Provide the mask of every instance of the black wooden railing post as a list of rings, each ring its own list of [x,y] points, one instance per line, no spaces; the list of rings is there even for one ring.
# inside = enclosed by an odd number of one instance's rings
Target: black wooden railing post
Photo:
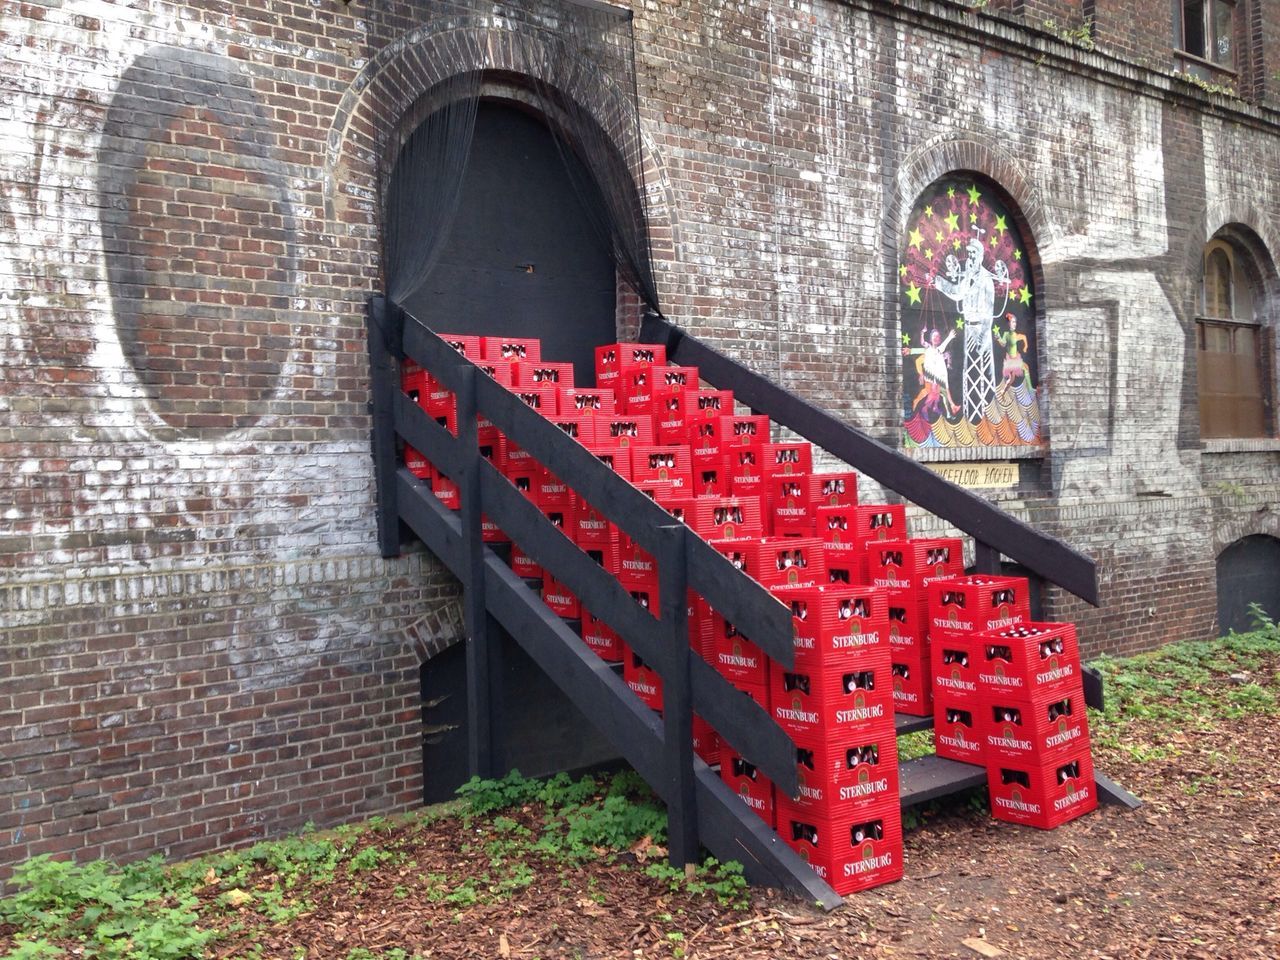
[[[693,765],[692,724],[693,706],[688,629],[687,529],[683,523],[661,528],[663,548],[658,558],[660,606],[663,631],[664,655],[660,664],[663,680],[663,716],[664,758],[670,790],[668,794],[668,850],[670,863],[678,868],[696,862],[700,846],[697,829],[696,786]]]
[[[391,315],[398,312],[398,308],[390,307],[383,296],[370,297],[367,307],[367,330],[370,367],[372,430],[371,440],[376,496],[376,522],[379,548],[382,558],[398,557],[401,552],[400,522],[395,475],[398,467],[394,413],[396,393],[399,389],[397,356],[393,354],[388,332],[391,328]]]
[[[460,489],[460,500],[463,564],[462,576],[467,670],[469,768],[473,776],[490,777],[496,774],[495,726],[493,719],[493,687],[496,677],[494,645],[498,638],[489,631],[489,618],[485,594],[484,547],[482,536],[481,458],[478,441],[476,382],[479,371],[473,364],[465,363],[459,366],[460,378],[456,395],[456,420],[463,467],[455,479]]]
[[[1000,552],[989,544],[979,539],[975,539],[974,573],[995,575],[1001,572]]]

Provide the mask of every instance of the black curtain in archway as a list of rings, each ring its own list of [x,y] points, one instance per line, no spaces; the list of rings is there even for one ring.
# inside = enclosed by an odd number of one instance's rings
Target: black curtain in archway
[[[448,4],[451,12],[469,11],[472,16],[450,16],[450,22],[488,29],[503,42],[509,42],[553,135],[584,212],[612,258],[619,275],[651,311],[661,314],[652,268],[635,73],[631,12],[602,3],[565,0],[498,4],[498,15],[492,0],[462,0]],[[402,145],[397,161],[396,189],[386,192],[388,294],[393,301],[402,302],[425,284],[454,219],[472,141],[483,67],[460,44],[457,63],[444,65],[453,76],[444,89],[433,90],[427,106],[433,108]]]

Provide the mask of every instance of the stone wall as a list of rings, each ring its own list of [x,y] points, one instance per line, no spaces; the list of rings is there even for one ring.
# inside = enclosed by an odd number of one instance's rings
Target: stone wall
[[[0,831],[8,864],[42,852],[129,856],[159,851],[171,856],[413,804],[420,791],[418,664],[460,634],[452,580],[425,553],[382,562],[375,548],[363,305],[380,284],[378,194],[400,118],[438,81],[441,45],[470,45],[480,67],[520,73],[500,23],[464,23],[443,3],[204,3],[37,0],[0,4],[0,459],[7,495],[0,517]],[[1201,245],[1224,224],[1242,224],[1271,252],[1280,151],[1270,70],[1280,36],[1276,5],[1240,0],[1252,43],[1239,86],[1253,101],[1213,95],[1170,75],[1174,58],[1147,26],[1169,17],[1167,0],[996,2],[979,11],[943,1],[648,0],[634,4],[639,98],[660,290],[669,316],[877,436],[897,443],[901,427],[896,274],[905,218],[918,194],[944,172],[969,170],[1000,190],[1020,212],[1037,282],[1049,445],[1000,502],[1099,559],[1104,606],[1099,611],[1051,593],[1049,613],[1079,620],[1088,652],[1127,652],[1213,631],[1215,553],[1247,533],[1278,533],[1279,464],[1275,444],[1200,445],[1193,324]],[[1095,51],[1061,39],[1045,20],[1075,28],[1092,16]]]

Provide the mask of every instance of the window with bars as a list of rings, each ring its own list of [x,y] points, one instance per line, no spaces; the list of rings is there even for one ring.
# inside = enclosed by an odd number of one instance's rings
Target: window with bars
[[[1197,360],[1201,433],[1203,438],[1235,438],[1268,436],[1267,382],[1263,372],[1267,368],[1265,332],[1255,317],[1256,270],[1251,270],[1248,254],[1217,238],[1205,248],[1200,314],[1197,320]]]
[[[1237,7],[1235,0],[1175,0],[1175,33],[1180,51],[1183,70],[1206,79],[1217,77],[1224,73],[1234,73],[1237,67],[1235,48]]]

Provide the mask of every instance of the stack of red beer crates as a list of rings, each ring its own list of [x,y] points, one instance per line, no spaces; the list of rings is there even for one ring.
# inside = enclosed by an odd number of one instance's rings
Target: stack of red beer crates
[[[1021,577],[964,576],[934,581],[929,590],[929,619],[935,678],[935,741],[938,756],[986,766],[993,817],[1050,829],[1096,807],[1089,739],[1076,634],[1073,624],[1031,623],[1028,581]]]
[[[572,437],[793,608],[796,666],[783,672],[740,629],[691,592],[687,598],[690,645],[795,737],[802,793],[794,802],[779,796],[750,760],[732,751],[701,718],[694,717],[695,749],[707,763],[721,763],[721,776],[841,893],[901,877],[902,864],[894,710],[921,715],[939,711],[939,754],[982,762],[948,749],[942,719],[956,713],[980,719],[976,673],[969,688],[954,688],[952,658],[939,665],[939,645],[950,659],[960,628],[930,630],[930,584],[962,573],[962,544],[956,539],[910,540],[903,506],[858,504],[856,473],[815,473],[809,443],[772,443],[769,418],[737,413],[732,391],[703,389],[696,368],[670,365],[660,345],[618,343],[596,348],[594,388],[576,385],[572,365],[545,360],[535,339],[442,335],[444,340]],[[560,529],[623,584],[637,604],[659,614],[658,570],[655,559],[496,428],[482,419],[479,428],[480,451]],[[661,677],[568,590],[513,543],[510,562],[518,574],[539,584],[544,602],[561,617],[579,622],[582,640],[603,659],[621,664],[624,680],[640,699],[659,712],[663,707]],[[456,398],[424,371],[406,363],[402,386],[439,424],[456,433]],[[451,508],[459,507],[459,488],[417,452],[406,448],[405,463]],[[505,533],[485,518],[482,536],[489,542],[507,542]],[[970,645],[963,645],[966,668],[978,662]]]

